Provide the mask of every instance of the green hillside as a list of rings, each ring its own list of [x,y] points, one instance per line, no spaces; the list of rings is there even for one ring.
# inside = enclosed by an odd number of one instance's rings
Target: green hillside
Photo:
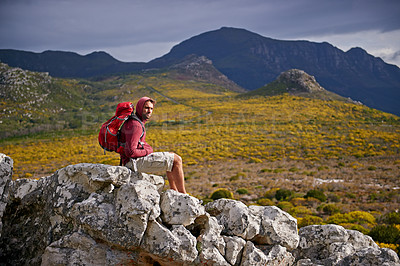
[[[58,130],[77,127],[79,112],[84,109],[90,109],[92,105],[91,101],[86,98],[91,94],[92,88],[75,80],[57,79],[53,78],[46,73],[26,71],[19,68],[12,68],[0,62],[0,93],[2,99],[0,103],[0,138],[17,135],[22,135],[51,130]]]

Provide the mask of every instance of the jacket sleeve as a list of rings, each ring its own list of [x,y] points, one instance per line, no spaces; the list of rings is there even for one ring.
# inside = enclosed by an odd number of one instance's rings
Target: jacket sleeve
[[[143,130],[142,127],[138,121],[128,120],[124,126],[125,143],[124,154],[129,158],[134,158],[143,157],[153,152],[153,150],[151,146],[145,142],[145,137],[146,133],[144,132],[142,139],[143,145],[139,144],[141,134]]]

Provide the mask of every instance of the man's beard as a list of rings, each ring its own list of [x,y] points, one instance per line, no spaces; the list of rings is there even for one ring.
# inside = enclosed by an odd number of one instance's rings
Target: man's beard
[[[151,118],[151,114],[148,114],[144,113],[143,115],[143,119],[148,120]]]

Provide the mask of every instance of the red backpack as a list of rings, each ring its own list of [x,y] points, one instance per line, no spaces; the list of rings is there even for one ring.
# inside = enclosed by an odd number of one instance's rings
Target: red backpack
[[[104,150],[104,154],[106,150],[107,151],[113,151],[119,153],[123,153],[123,146],[119,141],[120,130],[126,121],[131,118],[138,120],[141,124],[143,129],[144,129],[142,121],[133,114],[134,108],[133,104],[130,102],[122,102],[117,105],[116,111],[115,115],[102,125],[100,130],[98,139],[100,145]],[[144,136],[144,131],[142,131],[140,139]]]

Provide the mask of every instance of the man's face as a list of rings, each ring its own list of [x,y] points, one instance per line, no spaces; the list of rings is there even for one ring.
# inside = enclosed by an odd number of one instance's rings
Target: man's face
[[[151,101],[146,101],[148,102],[145,102],[143,109],[142,118],[145,120],[147,120],[151,118],[153,110],[154,105],[153,104]]]

